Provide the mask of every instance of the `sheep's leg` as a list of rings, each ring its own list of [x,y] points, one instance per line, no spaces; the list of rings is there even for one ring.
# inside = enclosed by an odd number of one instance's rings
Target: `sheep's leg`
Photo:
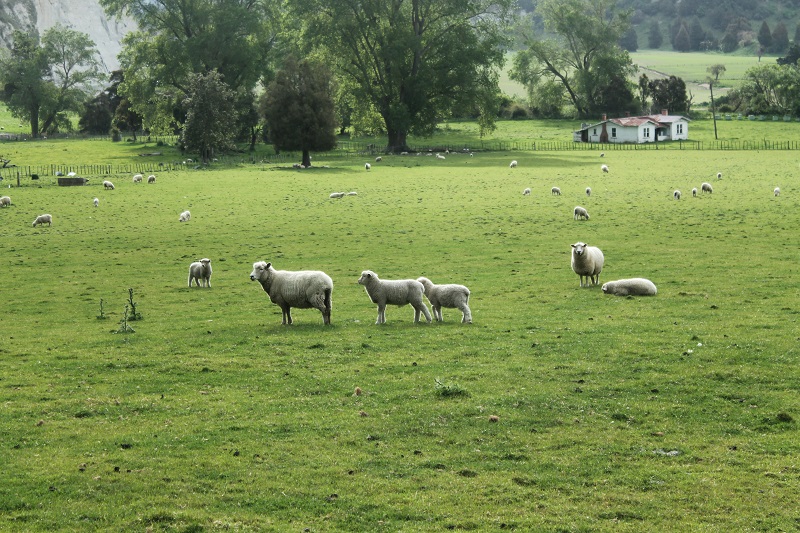
[[[380,303],[378,306],[378,315],[377,319],[376,324],[381,324],[385,323],[385,304],[381,305]]]
[[[292,324],[292,320],[290,311],[290,307],[287,305],[281,305],[282,313],[282,325],[290,325]]]
[[[442,321],[441,312],[441,308],[442,307],[438,306],[431,305],[431,308],[433,312],[433,316],[436,321]]]
[[[428,323],[432,323],[432,318],[424,302],[420,302],[419,307],[415,307],[415,322],[419,322],[419,317],[421,311],[424,315]]]
[[[472,322],[471,311],[469,307],[465,302],[460,308],[462,312],[462,323],[470,323]]]
[[[421,311],[418,307],[414,306],[414,322],[418,324],[421,312]]]

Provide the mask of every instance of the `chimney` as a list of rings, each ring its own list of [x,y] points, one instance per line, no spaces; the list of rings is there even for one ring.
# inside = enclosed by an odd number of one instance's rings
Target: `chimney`
[[[630,111],[626,111],[625,114],[626,117],[630,117]]]
[[[666,115],[664,116],[668,115],[668,110],[666,109],[662,109],[661,111],[661,115]]]
[[[602,121],[606,121],[607,119],[607,115],[604,113],[602,116]]]

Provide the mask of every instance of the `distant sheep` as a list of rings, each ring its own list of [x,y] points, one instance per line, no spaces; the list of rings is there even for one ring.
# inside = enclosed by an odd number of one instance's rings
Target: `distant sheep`
[[[143,179],[143,175],[141,174],[135,174],[132,179],[133,183],[138,183],[142,182]]]
[[[104,182],[103,180],[103,185],[104,189],[110,190],[114,190],[115,189],[114,185],[111,181],[105,180]]]
[[[191,215],[190,211],[186,210],[187,211],[182,212],[179,217],[179,222],[186,222],[190,221]]]
[[[436,155],[437,160],[438,159],[444,160],[445,158],[445,156],[438,153]]]
[[[518,166],[518,162],[516,160],[512,160],[509,166],[511,168],[516,168]]]
[[[190,263],[188,281],[188,286],[192,288],[192,282],[194,281],[197,287],[211,287],[210,282],[210,278],[212,274],[211,259],[206,258]]]
[[[599,154],[601,158],[604,157],[605,157],[605,153],[603,152],[602,152]]]
[[[71,171],[67,173],[67,177],[76,177],[77,175],[77,173],[73,171]]]
[[[692,196],[695,197],[697,196],[697,193],[698,191],[696,187],[692,189]]]
[[[1,197],[0,198],[0,207],[12,206],[11,201],[11,200],[9,196],[3,196]]]
[[[35,220],[33,222],[32,226],[35,227],[38,225],[42,225],[46,223],[50,226],[51,226],[52,220],[52,215],[48,214],[44,214],[37,216]]]
[[[604,164],[605,165],[601,165],[601,168],[602,172],[607,173],[609,172],[609,170],[608,166]]]
[[[346,194],[346,196],[356,196],[358,195],[357,191],[351,191]]]
[[[96,207],[100,206],[99,205],[99,200],[98,198],[94,198],[93,201],[93,205]]]
[[[632,278],[608,282],[602,285],[602,290],[604,294],[608,294],[622,296],[649,296],[657,294],[657,289],[654,283],[648,279],[640,278]]]
[[[380,280],[375,272],[364,270],[357,282],[363,285],[372,302],[378,305],[378,315],[376,324],[382,324],[386,322],[385,315],[386,304],[402,306],[409,304],[415,309],[414,322],[419,322],[421,312],[430,324],[432,319],[427,307],[423,301],[424,287],[419,281],[411,279],[399,280]]]
[[[382,157],[380,156],[378,156],[375,158],[375,162],[380,162],[382,161]]]
[[[673,193],[673,198],[676,200],[680,200],[681,198],[681,191],[679,190],[675,190]]]
[[[589,220],[590,218],[588,213],[586,209],[580,206],[576,206],[574,209],[574,220],[583,219]]]
[[[586,187],[585,192],[587,197],[590,197],[592,192],[590,187]]]
[[[701,184],[701,192],[703,193],[708,192],[709,194],[713,193],[713,189],[710,183],[705,182]]]
[[[720,179],[722,179],[722,173],[720,172],[717,173],[717,177],[718,181]]]
[[[341,198],[345,196],[347,194],[343,192],[334,192],[329,195],[329,198],[334,199]]]
[[[147,183],[150,184],[154,184],[156,181],[156,176],[154,175],[149,175],[147,179]]]
[[[599,276],[604,265],[604,255],[600,249],[582,242],[572,244],[571,263],[572,270],[579,275],[580,288],[584,286],[584,278],[586,278],[585,286],[594,285],[599,284]]]
[[[531,193],[531,189],[529,188],[525,188],[522,193],[525,196],[529,196]]]
[[[269,262],[260,261],[253,264],[253,270],[250,275],[251,281],[258,281],[273,303],[282,308],[282,325],[291,325],[293,321],[291,314],[291,307],[303,309],[315,308],[321,312],[324,325],[330,325],[331,319],[333,282],[329,276],[321,271],[295,271],[275,270]]]
[[[417,280],[423,285],[426,297],[430,303],[434,318],[438,321],[443,321],[441,307],[459,309],[462,313],[462,323],[472,323],[471,311],[468,305],[470,294],[469,289],[465,286],[457,284],[443,284],[439,285],[435,284],[425,277],[419,277]]]
[[[370,171],[371,167],[370,163],[365,163],[365,169]]]
[[[780,194],[780,188],[778,187],[776,187],[773,192],[775,197],[778,197]],[[3,200],[1,199],[0,199],[1,202]]]
[[[561,195],[561,191],[559,187],[555,187],[555,186],[551,188],[551,195]]]

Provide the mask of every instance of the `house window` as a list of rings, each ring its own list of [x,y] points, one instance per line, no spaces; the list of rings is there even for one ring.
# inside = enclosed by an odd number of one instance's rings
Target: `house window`
[[[683,134],[683,124],[680,124],[680,123],[676,125],[676,134],[680,135]]]
[[[611,134],[612,138],[616,138],[617,134],[616,133],[617,129],[614,127],[612,127],[611,130]]]
[[[593,135],[597,135],[597,130],[595,129],[597,128],[593,129]]]
[[[649,127],[645,127],[644,129],[643,127],[643,137],[647,139],[651,138],[650,137],[650,129]]]

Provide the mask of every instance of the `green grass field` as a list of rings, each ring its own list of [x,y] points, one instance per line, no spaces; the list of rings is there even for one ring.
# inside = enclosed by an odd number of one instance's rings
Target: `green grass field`
[[[53,178],[5,190],[15,205],[0,209],[3,248],[0,362],[0,531],[439,531],[443,530],[598,531],[786,531],[798,528],[798,319],[800,288],[797,263],[798,164],[793,151],[657,151],[609,152],[602,161],[595,152],[516,152],[434,157],[388,155],[365,172],[366,158],[314,156],[317,168],[301,171],[273,164],[159,173],[156,185],[132,184],[129,175],[112,176],[117,190],[104,191],[98,175],[85,187],[56,187]],[[462,325],[457,310],[444,309],[445,323],[413,324],[411,307],[387,309],[387,325],[376,326],[376,308],[356,281],[365,268],[387,279],[426,276],[438,283],[463,283],[472,290],[473,325]],[[324,328],[315,310],[294,310],[295,326],[280,326],[281,311],[249,277],[253,261],[269,260],[279,269],[324,269],[334,280],[333,326]],[[652,299],[604,296],[599,287],[581,288],[569,265],[571,242],[599,245],[607,258],[600,282],[635,276],[650,277],[660,290]],[[49,143],[35,158],[21,143],[2,146],[21,161],[92,152],[100,160],[126,150],[97,141]],[[188,264],[201,256],[213,259],[212,289],[187,289]],[[130,287],[142,320],[130,322],[136,333],[118,333]],[[714,194],[691,198],[690,189],[713,179]],[[53,227],[30,227],[36,214],[52,213]],[[592,220],[574,221],[572,207],[586,206]],[[329,200],[332,191],[358,191],[358,196]],[[190,223],[177,222],[184,208],[192,211]]]

